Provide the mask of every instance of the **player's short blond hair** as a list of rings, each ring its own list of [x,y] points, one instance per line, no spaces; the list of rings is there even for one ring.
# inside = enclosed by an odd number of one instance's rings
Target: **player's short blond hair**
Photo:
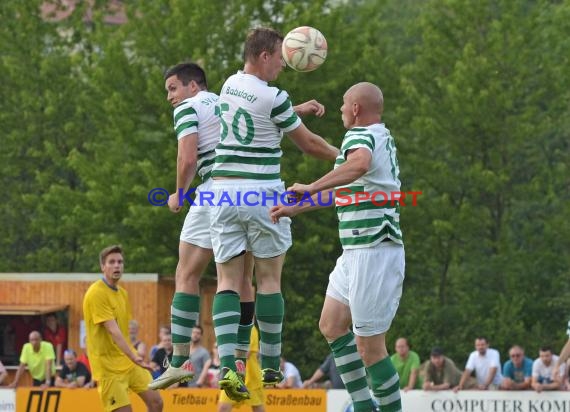
[[[117,245],[113,245],[105,248],[100,252],[99,256],[100,264],[103,265],[105,264],[107,256],[114,253],[118,253],[122,255],[123,255],[123,251],[121,246]]]

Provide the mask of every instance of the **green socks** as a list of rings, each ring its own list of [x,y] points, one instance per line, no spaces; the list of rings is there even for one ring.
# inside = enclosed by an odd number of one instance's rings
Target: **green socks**
[[[259,328],[260,336],[261,369],[271,368],[278,371],[280,366],[281,346],[281,337],[284,314],[284,301],[281,293],[267,294],[256,293],[255,311]]]
[[[373,392],[376,399],[379,403],[382,412],[400,412],[402,411],[399,381],[399,377],[391,361],[390,357],[387,357],[367,368],[366,368],[370,376]]]
[[[352,399],[353,403],[354,412],[372,411],[373,403],[366,377],[366,372],[365,367],[360,355],[357,350],[356,344],[353,333],[349,333],[328,344],[332,351],[338,372],[344,384]]]
[[[214,295],[213,306],[213,321],[220,360],[220,367],[227,367],[236,372],[235,357],[235,353],[237,338],[238,326],[240,319],[240,299],[238,294],[233,291],[223,291]]]
[[[173,347],[173,355],[171,363],[175,367],[180,367],[189,357],[189,349],[191,338],[192,329],[196,324],[199,318],[200,302],[200,297],[197,295],[190,295],[185,293],[177,292],[174,295],[171,307],[171,328]]]

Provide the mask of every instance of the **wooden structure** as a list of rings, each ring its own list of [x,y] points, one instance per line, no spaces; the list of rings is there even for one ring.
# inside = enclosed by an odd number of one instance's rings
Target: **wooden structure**
[[[98,274],[62,273],[55,274],[50,273],[0,273],[0,315],[39,315],[67,308],[68,326],[68,346],[80,353],[80,323],[83,318],[82,309],[83,296],[90,285],[102,276]],[[134,317],[140,324],[139,337],[149,348],[158,342],[158,329],[161,324],[170,324],[170,308],[175,285],[173,277],[164,277],[157,274],[124,274],[119,284],[128,291]],[[201,285],[202,293],[200,323],[204,329],[203,345],[209,350],[215,338],[213,331],[211,313],[212,299],[216,289],[215,279],[203,279]]]

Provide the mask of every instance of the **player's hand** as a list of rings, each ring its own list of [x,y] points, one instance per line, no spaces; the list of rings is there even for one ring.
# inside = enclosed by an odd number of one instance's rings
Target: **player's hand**
[[[325,113],[325,106],[314,99],[308,101],[294,107],[294,111],[300,116],[310,115],[312,114],[318,117],[322,117]]]
[[[152,373],[155,372],[151,365],[150,364],[146,362],[143,362],[139,365],[142,367]]]
[[[153,370],[153,369],[149,363],[145,362],[144,362],[143,358],[139,355],[135,355],[133,362],[139,366],[150,371],[152,374]]]
[[[168,201],[168,206],[172,213],[177,213],[180,211],[181,207],[179,204],[179,201],[178,192],[177,192],[170,195]]]
[[[295,183],[286,190],[289,192],[293,192],[297,202],[301,200],[302,198],[307,196],[311,196],[314,192],[311,185],[302,184],[298,183]]]
[[[274,206],[269,210],[271,220],[274,224],[278,223],[280,218],[283,217],[291,217],[295,215],[294,206],[280,205],[276,206]]]
[[[14,380],[13,382],[12,382],[8,385],[6,386],[9,388],[16,388],[17,384]]]

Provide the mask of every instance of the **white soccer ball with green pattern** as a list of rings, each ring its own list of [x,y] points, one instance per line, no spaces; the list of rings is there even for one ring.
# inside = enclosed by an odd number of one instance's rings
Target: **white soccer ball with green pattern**
[[[300,72],[307,72],[315,70],[323,64],[327,55],[327,43],[325,38],[320,31],[312,27],[307,26],[303,26],[291,30],[285,37],[282,44],[282,52],[283,58],[287,65],[293,69]]]

